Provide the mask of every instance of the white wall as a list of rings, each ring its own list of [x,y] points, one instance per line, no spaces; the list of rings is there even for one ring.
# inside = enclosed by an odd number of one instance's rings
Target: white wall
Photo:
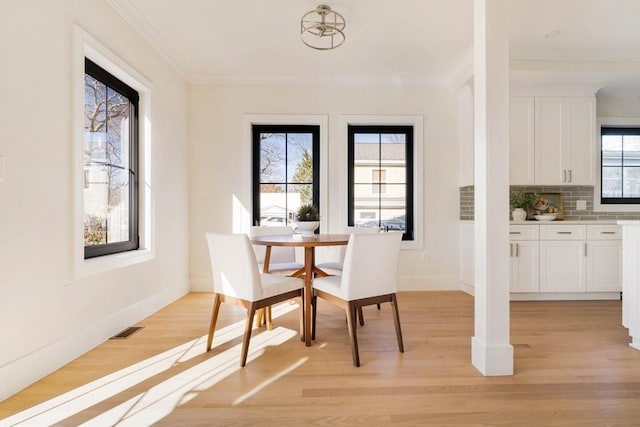
[[[107,339],[115,333],[147,316],[188,291],[188,218],[187,85],[131,28],[105,1],[1,1],[0,7],[0,156],[5,156],[5,179],[0,181],[0,401]],[[154,196],[154,258],[147,262],[79,279],[74,274],[74,143],[72,125],[73,24],[78,25],[152,83],[152,181]]]
[[[629,118],[640,118],[640,97],[618,97],[601,95],[597,95],[597,117],[604,117]]]
[[[457,281],[458,159],[455,91],[445,88],[387,86],[383,87],[357,86],[325,86],[228,85],[224,86],[193,86],[190,90],[189,120],[191,197],[190,202],[190,236],[191,290],[206,291],[211,289],[211,274],[204,234],[208,231],[234,232],[234,198],[236,217],[242,208],[251,213],[251,153],[250,142],[243,133],[243,115],[248,114],[288,114],[327,115],[329,124],[328,138],[329,186],[328,214],[333,225],[338,221],[331,220],[341,215],[346,225],[346,183],[341,173],[335,173],[347,160],[343,130],[339,127],[339,115],[421,115],[424,120],[424,181],[416,184],[423,193],[425,208],[423,229],[425,245],[424,250],[403,250],[400,262],[401,289],[458,289]],[[330,227],[330,231],[340,232],[339,228]],[[423,251],[426,251],[427,261],[423,261]]]

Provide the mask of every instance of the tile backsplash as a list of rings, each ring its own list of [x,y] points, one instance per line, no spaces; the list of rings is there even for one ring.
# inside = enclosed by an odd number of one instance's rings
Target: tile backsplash
[[[564,214],[564,220],[597,220],[640,219],[640,212],[597,212],[593,211],[593,199],[594,187],[590,186],[557,186],[553,187],[533,186],[511,186],[510,191],[519,191],[545,193],[561,193],[563,202]],[[465,187],[460,187],[460,220],[474,220],[474,186],[467,186]],[[576,210],[576,204],[577,200],[586,200],[586,210]],[[505,210],[510,217],[511,208],[507,206]]]

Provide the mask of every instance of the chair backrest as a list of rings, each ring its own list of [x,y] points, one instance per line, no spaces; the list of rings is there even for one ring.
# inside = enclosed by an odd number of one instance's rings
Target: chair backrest
[[[341,280],[342,294],[343,299],[351,300],[397,292],[397,282],[398,262],[402,232],[388,232],[386,233],[367,234],[357,233],[351,234],[346,251]]]
[[[380,232],[379,228],[375,227],[364,227],[346,226],[344,233],[347,234],[352,234],[356,233],[361,234],[375,234]],[[344,262],[345,255],[346,251],[346,246],[340,246],[340,259],[339,257],[340,262]]]
[[[282,226],[252,226],[250,230],[250,236],[253,237],[258,236],[281,235],[294,234],[292,227]],[[296,262],[294,247],[272,247],[270,259],[270,264],[281,263],[292,263]],[[254,245],[254,249],[258,264],[263,264],[266,250],[266,246],[260,245]]]
[[[214,292],[251,301],[262,299],[262,285],[255,255],[249,237],[244,234],[226,234],[206,233],[209,249],[214,286]]]

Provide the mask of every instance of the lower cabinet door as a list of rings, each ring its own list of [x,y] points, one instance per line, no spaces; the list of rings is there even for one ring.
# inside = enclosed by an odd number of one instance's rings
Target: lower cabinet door
[[[586,256],[587,248],[585,241],[540,241],[540,292],[586,292]]]
[[[537,241],[513,241],[511,245],[510,272],[510,291],[516,293],[539,292],[539,245]]]
[[[587,291],[591,292],[598,291],[621,291],[621,242],[618,240],[610,241],[594,241],[588,242],[587,253]]]

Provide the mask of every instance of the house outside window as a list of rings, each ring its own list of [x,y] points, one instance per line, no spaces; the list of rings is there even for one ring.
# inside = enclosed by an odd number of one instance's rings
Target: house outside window
[[[601,127],[601,204],[640,204],[640,127]]]
[[[253,157],[253,225],[276,226],[295,226],[297,208],[303,204],[313,204],[319,208],[320,193],[319,184],[319,166],[320,126],[314,125],[252,125]]]
[[[362,125],[348,125],[348,224],[360,227],[377,227],[387,230],[403,230],[403,240],[413,240],[414,212],[413,203],[413,126]]]
[[[83,206],[84,238],[84,259],[139,249],[138,224],[138,92],[89,59],[85,58],[84,93],[84,128],[83,145],[84,171]]]
[[[386,193],[386,170],[374,169],[372,172],[372,193],[376,194],[381,193]]]

